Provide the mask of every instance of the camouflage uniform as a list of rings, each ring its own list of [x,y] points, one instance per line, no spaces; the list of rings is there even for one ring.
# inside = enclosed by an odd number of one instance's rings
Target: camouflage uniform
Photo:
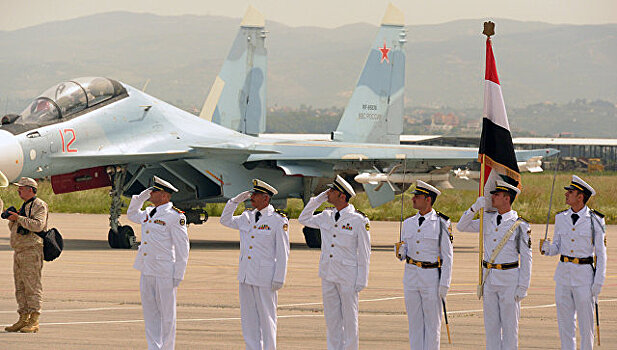
[[[22,212],[17,220],[13,222],[9,222],[10,236],[10,244],[14,251],[14,265],[13,267],[16,299],[18,306],[18,314],[23,314],[36,312],[40,312],[42,299],[42,287],[41,278],[43,263],[43,240],[34,232],[38,232],[47,230],[48,211],[48,205],[42,200],[35,197],[33,200],[25,202],[23,206],[24,212]],[[31,232],[25,235],[17,233],[20,226]]]

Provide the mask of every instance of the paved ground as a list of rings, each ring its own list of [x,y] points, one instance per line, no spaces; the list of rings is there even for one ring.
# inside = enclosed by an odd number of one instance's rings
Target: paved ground
[[[136,251],[109,250],[106,240],[108,219],[102,215],[51,214],[50,224],[60,229],[65,237],[66,249],[58,261],[44,264],[44,307],[40,334],[16,334],[0,332],[0,349],[97,349],[145,349],[146,345],[139,296],[139,273],[131,268]],[[236,278],[238,249],[237,233],[220,225],[217,218],[212,218],[206,225],[190,227],[191,249],[188,271],[178,293],[177,349],[243,349]],[[360,343],[362,349],[408,349],[407,327],[402,288],[403,265],[394,258],[391,247],[398,237],[398,223],[374,222],[371,228],[373,242],[369,287],[360,294]],[[325,349],[325,323],[322,312],[320,283],[317,273],[319,251],[306,248],[300,226],[294,219],[291,223],[291,250],[287,283],[279,295],[279,349]],[[442,349],[481,349],[484,343],[481,303],[475,296],[477,277],[477,235],[455,233],[455,259],[452,285],[447,305],[454,345],[448,345],[444,327],[442,334]],[[552,275],[558,260],[537,255],[537,243],[544,231],[543,226],[535,226],[533,235],[534,265],[529,297],[524,300],[519,338],[521,349],[557,349],[559,345]],[[609,266],[600,304],[602,349],[617,349],[617,267],[614,258],[617,254],[617,226],[609,227]],[[8,245],[8,230],[4,221],[0,224],[0,325],[12,324],[16,318],[12,276],[12,253]]]

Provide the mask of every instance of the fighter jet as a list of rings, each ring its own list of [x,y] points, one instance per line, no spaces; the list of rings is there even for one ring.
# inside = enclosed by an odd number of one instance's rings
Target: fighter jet
[[[0,181],[4,185],[23,176],[37,178],[50,177],[53,189],[56,194],[111,186],[110,228],[107,239],[112,248],[130,248],[136,244],[134,230],[119,223],[123,197],[139,193],[149,186],[154,175],[168,180],[180,190],[171,198],[176,206],[185,211],[188,223],[199,224],[207,220],[204,203],[223,202],[247,189],[251,179],[258,178],[275,185],[280,193],[272,199],[275,206],[284,207],[287,198],[300,198],[305,201],[338,173],[352,180],[355,175],[374,169],[385,172],[403,163],[408,172],[427,173],[442,167],[457,165],[477,158],[477,150],[468,148],[402,145],[398,141],[402,126],[405,51],[405,33],[402,13],[391,5],[387,10],[356,87],[339,125],[329,141],[298,141],[252,136],[263,132],[265,125],[266,30],[263,15],[251,8],[247,11],[227,59],[208,96],[200,117],[179,109],[127,84],[106,77],[85,77],[69,80],[50,87],[32,101],[21,113],[3,116],[0,128]],[[374,184],[363,184],[373,202],[380,203],[394,198],[394,191],[387,185],[376,190]],[[318,246],[319,231],[305,230],[307,241],[311,246]]]

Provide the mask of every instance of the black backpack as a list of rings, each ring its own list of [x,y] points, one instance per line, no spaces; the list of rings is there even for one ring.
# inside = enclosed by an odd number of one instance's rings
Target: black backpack
[[[63,249],[63,239],[60,233],[55,227],[49,230],[37,233],[43,240],[43,245],[44,261],[52,261],[59,257]]]

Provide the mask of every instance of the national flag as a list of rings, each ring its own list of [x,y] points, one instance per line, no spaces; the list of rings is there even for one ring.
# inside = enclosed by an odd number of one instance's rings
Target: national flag
[[[485,79],[483,125],[479,150],[479,160],[484,168],[484,195],[488,197],[490,192],[495,186],[495,180],[500,178],[515,186],[520,186],[520,174],[515,154],[504,101],[497,73],[490,37],[488,37],[486,43],[486,62]]]

